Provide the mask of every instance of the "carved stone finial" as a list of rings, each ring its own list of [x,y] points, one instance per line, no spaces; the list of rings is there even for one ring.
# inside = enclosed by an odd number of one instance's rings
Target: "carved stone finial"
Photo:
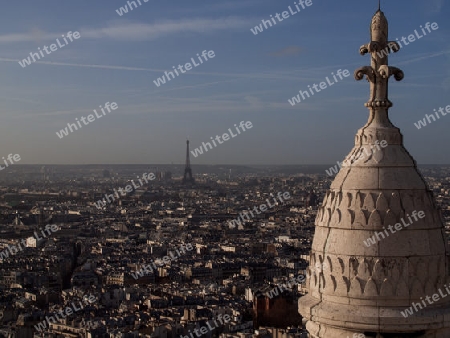
[[[388,55],[392,52],[397,52],[401,49],[397,42],[393,41],[388,41],[388,22],[384,14],[380,9],[380,2],[379,9],[372,18],[370,29],[371,41],[367,44],[360,47],[360,54],[364,55],[370,52],[371,56],[371,66],[365,66],[356,70],[354,75],[356,80],[361,80],[365,75],[370,84],[370,100],[364,105],[370,109],[378,108],[385,109],[392,107],[392,103],[388,98],[388,80],[392,74],[397,81],[403,80],[404,74],[399,68],[388,66]]]

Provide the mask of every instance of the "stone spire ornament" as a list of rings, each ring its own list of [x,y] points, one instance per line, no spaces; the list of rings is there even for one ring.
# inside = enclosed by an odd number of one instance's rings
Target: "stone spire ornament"
[[[435,203],[433,195],[417,169],[416,163],[403,145],[403,135],[389,120],[388,111],[392,104],[388,97],[388,80],[392,75],[398,82],[405,76],[399,68],[388,66],[388,57],[379,51],[399,52],[400,48],[397,42],[388,41],[388,22],[380,8],[373,16],[370,29],[371,41],[359,49],[362,55],[371,54],[371,65],[355,70],[356,81],[366,77],[370,84],[370,98],[365,105],[370,111],[368,123],[358,131],[355,138],[355,146],[343,162],[343,166],[328,191],[315,221],[316,229],[311,252],[309,277],[306,282],[310,292],[299,300],[299,312],[303,317],[311,338],[340,338],[369,337],[386,338],[409,337],[450,338],[450,290],[450,266],[448,245],[440,212]],[[431,301],[437,293],[439,300]]]

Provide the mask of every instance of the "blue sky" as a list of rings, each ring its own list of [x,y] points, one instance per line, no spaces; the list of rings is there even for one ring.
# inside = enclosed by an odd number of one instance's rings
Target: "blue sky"
[[[359,46],[369,42],[369,23],[378,5],[377,0],[313,0],[313,5],[255,36],[249,29],[294,4],[294,0],[172,1],[150,1],[122,16],[115,11],[128,2],[119,0],[97,1],[24,0],[5,3],[0,27],[0,131],[1,157],[16,152],[22,157],[21,164],[167,163],[184,163],[185,141],[188,136],[193,149],[241,121],[252,121],[253,128],[196,158],[191,157],[192,164],[330,164],[342,159],[352,148],[356,131],[367,122],[368,110],[362,105],[368,100],[369,86],[366,81],[355,81],[352,74],[356,68],[370,64],[370,57],[359,55]],[[404,48],[388,61],[406,72],[404,81],[390,81],[390,98],[394,105],[390,112],[391,120],[403,131],[406,146],[420,164],[450,163],[450,114],[420,130],[413,125],[436,108],[450,104],[450,75],[449,4],[441,0],[386,1],[381,7],[390,22],[390,41],[410,34],[427,22],[438,22],[439,29]],[[309,85],[318,83],[339,69],[348,69],[352,76],[293,107],[287,101]],[[178,64],[184,64],[202,50],[213,50],[217,57],[157,88],[153,81]],[[44,63],[34,63],[24,68],[17,63],[45,45],[49,46],[69,31],[80,31],[81,38],[43,58]],[[82,116],[86,116],[107,101],[116,102],[120,108],[61,139],[55,133]]]

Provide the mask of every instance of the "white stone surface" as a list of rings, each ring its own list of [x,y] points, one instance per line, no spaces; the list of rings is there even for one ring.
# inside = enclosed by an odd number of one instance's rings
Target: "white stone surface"
[[[379,10],[372,19],[371,34],[371,43],[361,47],[361,54],[372,53],[372,66],[358,69],[355,76],[359,79],[366,75],[371,86],[371,98],[366,104],[370,112],[369,122],[359,130],[355,138],[355,146],[344,161],[344,166],[337,175],[319,210],[315,223],[316,229],[311,252],[311,266],[327,264],[327,268],[315,275],[310,271],[311,276],[308,280],[309,294],[299,299],[299,312],[307,322],[307,328],[313,338],[349,338],[356,334],[371,333],[370,337],[419,337],[450,338],[450,296],[432,304],[406,318],[400,312],[443,289],[447,282],[450,286],[448,249],[441,216],[430,191],[418,171],[414,160],[403,146],[403,137],[398,129],[388,119],[388,108],[392,105],[387,97],[388,73],[400,80],[404,75],[399,69],[387,66],[387,58],[379,58],[375,52],[387,46],[388,23],[383,13]],[[368,247],[364,242],[369,238],[386,230],[385,235]],[[423,212],[425,217],[409,222],[412,212]],[[385,229],[398,223],[402,224],[401,230],[392,233]],[[388,146],[378,149],[376,145],[385,140]]]

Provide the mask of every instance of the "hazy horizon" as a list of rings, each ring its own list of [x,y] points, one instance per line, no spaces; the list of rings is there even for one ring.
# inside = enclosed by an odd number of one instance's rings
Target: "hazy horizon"
[[[353,70],[370,64],[370,57],[359,55],[359,48],[370,41],[369,26],[379,2],[350,0],[346,2],[312,0],[312,5],[256,35],[250,30],[265,20],[294,6],[294,0],[271,1],[263,0],[224,1],[207,5],[197,0],[186,2],[147,2],[123,15],[115,11],[127,4],[126,0],[64,2],[48,0],[43,7],[30,0],[4,3],[7,14],[0,24],[0,80],[1,120],[0,129],[1,157],[10,154],[21,154],[20,164],[116,164],[156,162],[184,164],[186,138],[193,150],[217,135],[222,135],[242,121],[250,121],[253,127],[197,157],[191,156],[192,165],[222,163],[265,165],[304,165],[312,163],[334,164],[344,158],[354,146],[354,135],[367,121],[369,113],[363,104],[369,99],[369,83],[353,79]],[[402,131],[407,149],[419,164],[449,163],[450,149],[444,144],[450,144],[450,116],[443,117],[419,130],[413,125],[436,109],[450,105],[450,49],[448,45],[450,5],[442,0],[414,1],[406,3],[382,1],[382,9],[389,21],[389,40],[412,34],[427,23],[437,23],[439,28],[389,56],[389,64],[404,70],[405,78],[402,82],[390,81],[389,96],[394,105],[390,110],[391,121]],[[287,101],[309,86],[319,83],[339,70],[348,70],[351,75],[292,107]],[[214,57],[157,87],[154,81],[174,66],[186,64],[204,51],[214,51]],[[118,108],[62,138],[56,133],[107,103],[117,102]],[[64,36],[78,32],[81,36],[24,68],[18,63]]]

